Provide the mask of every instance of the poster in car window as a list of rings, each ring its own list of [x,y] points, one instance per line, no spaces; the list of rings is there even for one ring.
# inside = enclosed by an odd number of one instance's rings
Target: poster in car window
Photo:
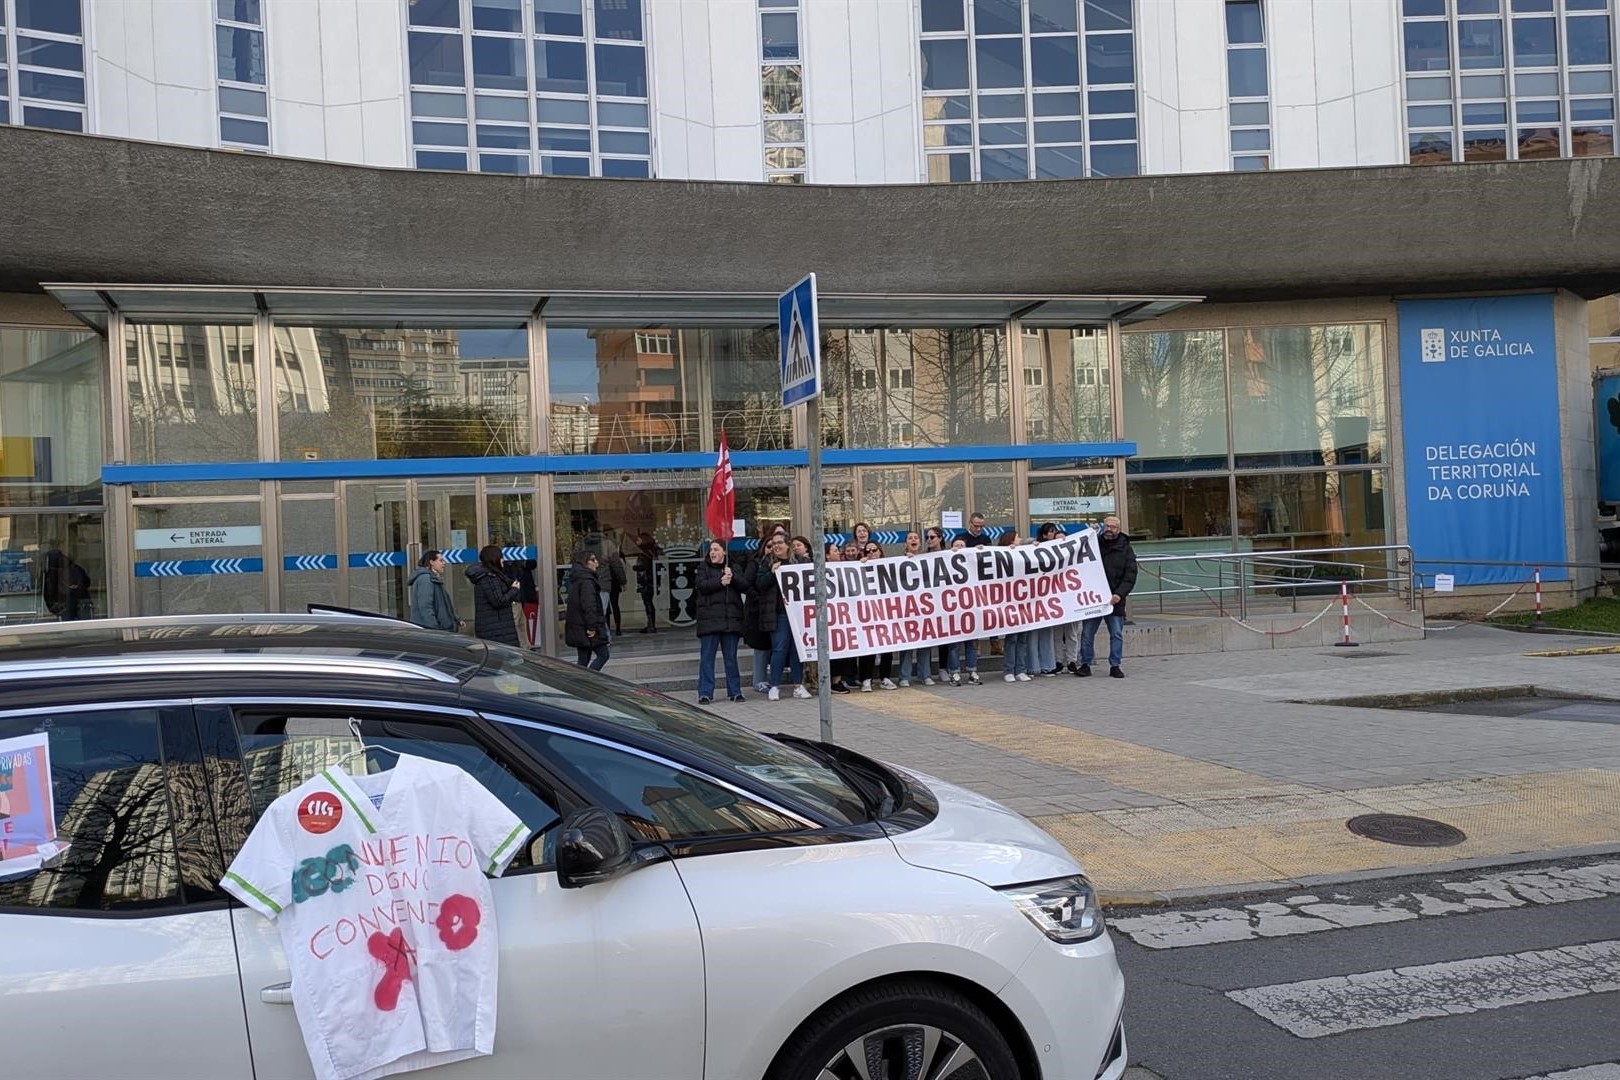
[[[42,732],[0,741],[0,880],[32,873],[67,848],[57,840],[53,796],[50,775],[48,736]]]

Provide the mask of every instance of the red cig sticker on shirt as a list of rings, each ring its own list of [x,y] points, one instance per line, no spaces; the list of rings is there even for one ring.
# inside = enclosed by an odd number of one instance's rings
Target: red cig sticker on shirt
[[[324,834],[334,829],[341,822],[342,812],[341,802],[337,795],[329,792],[317,792],[309,795],[298,805],[297,818],[300,825],[305,831],[314,834]]]

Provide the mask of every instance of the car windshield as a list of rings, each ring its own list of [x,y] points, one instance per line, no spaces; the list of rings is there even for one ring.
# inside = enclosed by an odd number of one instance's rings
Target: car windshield
[[[487,665],[468,684],[472,689],[502,694],[653,735],[749,775],[764,789],[788,793],[821,809],[829,819],[845,824],[866,821],[872,816],[861,793],[829,764],[768,737],[651,691],[558,661],[492,648]]]

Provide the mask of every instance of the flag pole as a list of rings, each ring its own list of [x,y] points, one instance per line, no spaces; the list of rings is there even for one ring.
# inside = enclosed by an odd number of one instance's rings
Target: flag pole
[[[814,566],[817,667],[817,693],[821,741],[829,744],[833,740],[831,703],[830,638],[827,619],[826,553],[822,483],[819,394],[806,401],[806,414],[810,499],[810,534]]]

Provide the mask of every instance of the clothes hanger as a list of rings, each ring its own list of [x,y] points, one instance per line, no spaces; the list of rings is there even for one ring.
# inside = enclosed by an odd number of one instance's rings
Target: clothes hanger
[[[342,767],[344,763],[357,756],[362,756],[369,751],[375,751],[392,754],[396,757],[396,765],[402,754],[397,750],[380,744],[371,744],[364,742],[362,734],[360,720],[351,716],[348,721],[349,728],[355,739],[360,745],[332,762],[333,766]]]

